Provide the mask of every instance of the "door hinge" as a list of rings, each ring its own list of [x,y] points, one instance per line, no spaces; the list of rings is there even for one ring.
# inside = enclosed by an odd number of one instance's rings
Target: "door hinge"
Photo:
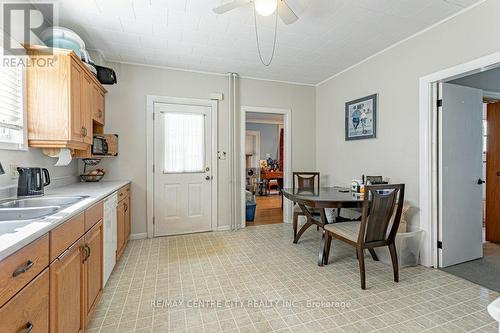
[[[437,243],[437,247],[438,249],[442,249],[443,247],[442,248],[442,244],[443,246],[442,241],[438,241]]]
[[[443,100],[442,99],[438,99],[437,101],[437,105],[438,109],[440,106],[441,108],[443,104]]]
[[[152,219],[153,225],[155,224],[155,219],[154,215]]]
[[[152,168],[153,174],[155,171],[155,166],[153,163]]]
[[[155,120],[155,115],[154,111],[152,115],[153,121]]]

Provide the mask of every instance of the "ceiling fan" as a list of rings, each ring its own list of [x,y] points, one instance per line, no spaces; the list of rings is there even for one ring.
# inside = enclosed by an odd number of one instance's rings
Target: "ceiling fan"
[[[298,17],[286,2],[285,0],[234,0],[214,8],[213,11],[218,14],[222,14],[237,8],[251,4],[253,4],[255,11],[259,14],[263,16],[269,16],[277,11],[279,16],[284,23],[288,25],[293,23],[297,21]]]

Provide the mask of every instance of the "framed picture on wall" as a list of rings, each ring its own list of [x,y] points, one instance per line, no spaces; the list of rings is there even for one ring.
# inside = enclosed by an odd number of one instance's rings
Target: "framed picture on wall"
[[[352,101],[345,103],[345,141],[353,140],[376,138],[377,101],[378,94],[374,94]]]

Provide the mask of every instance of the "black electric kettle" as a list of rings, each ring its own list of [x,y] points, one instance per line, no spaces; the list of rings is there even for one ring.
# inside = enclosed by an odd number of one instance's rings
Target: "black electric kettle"
[[[18,167],[17,170],[19,174],[17,196],[20,197],[35,196],[39,196],[44,194],[44,187],[50,184],[50,178],[48,170],[44,168],[30,167]]]

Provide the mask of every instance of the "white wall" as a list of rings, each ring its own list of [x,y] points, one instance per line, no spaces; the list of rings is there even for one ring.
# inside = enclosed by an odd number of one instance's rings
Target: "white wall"
[[[42,167],[48,169],[51,177],[51,184],[48,188],[52,187],[70,182],[76,182],[78,174],[77,163],[73,160],[69,166],[61,167],[55,167],[54,165],[57,160],[46,156],[42,154],[41,149],[35,148],[31,148],[27,151],[20,151],[0,150],[0,161],[2,164],[6,173],[4,175],[0,175],[0,198],[16,194],[17,178],[12,178],[10,174],[10,165],[16,165],[24,167]]]
[[[424,33],[380,54],[318,86],[317,91],[316,137],[317,168],[327,176],[329,184],[346,184],[354,177],[358,177],[362,174],[384,175],[394,182],[404,182],[407,186],[407,198],[414,208],[412,222],[418,225],[419,171],[418,165],[419,151],[419,127],[418,123],[419,93],[419,77],[493,53],[500,49],[500,39],[490,37],[500,35],[500,22],[497,17],[500,12],[500,1],[489,0],[484,3]],[[378,127],[376,139],[345,142],[344,137],[344,106],[345,102],[374,93],[379,93]]]
[[[229,119],[227,95],[228,87],[228,77],[222,76],[188,72],[150,67],[121,64],[107,64],[117,71],[118,85],[106,87],[109,91],[106,97],[106,133],[119,133],[119,157],[101,163],[109,171],[105,179],[132,179],[132,234],[146,233],[146,117],[146,95],[155,95],[209,99],[212,92],[222,92],[226,98],[219,105],[219,150],[229,152]],[[294,169],[311,170],[315,168],[316,156],[314,131],[315,127],[315,87],[245,79],[241,79],[239,87],[241,105],[286,108],[292,109],[292,164]],[[227,160],[219,162],[219,210],[218,226],[229,226],[229,186],[230,162],[229,155]]]

